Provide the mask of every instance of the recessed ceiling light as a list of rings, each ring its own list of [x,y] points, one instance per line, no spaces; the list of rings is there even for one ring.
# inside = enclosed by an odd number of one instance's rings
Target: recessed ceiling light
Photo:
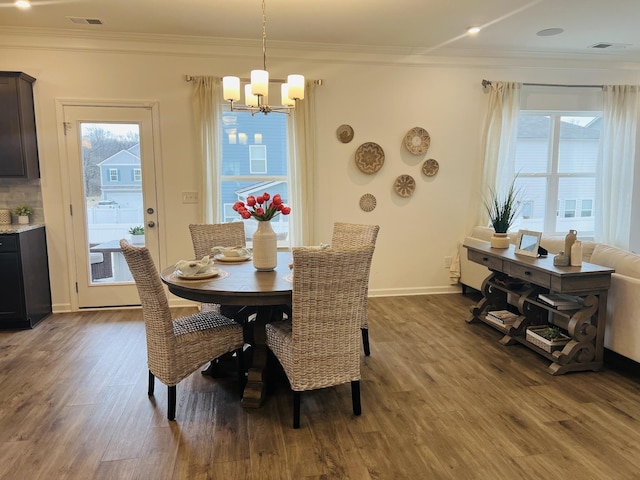
[[[539,36],[551,36],[558,35],[564,32],[564,29],[560,28],[549,28],[537,32],[536,35]]]
[[[473,27],[468,27],[467,29],[467,33],[472,34],[476,34],[480,31],[480,27],[475,26]]]
[[[30,2],[27,0],[17,0],[14,4],[17,8],[24,9],[29,9],[31,6]]]

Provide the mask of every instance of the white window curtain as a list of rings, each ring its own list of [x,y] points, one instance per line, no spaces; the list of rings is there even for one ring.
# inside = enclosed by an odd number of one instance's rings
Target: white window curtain
[[[292,209],[289,221],[290,246],[301,246],[310,244],[314,238],[312,204],[315,180],[315,85],[314,81],[308,81],[305,86],[305,99],[297,104],[293,114],[289,118],[289,162],[289,202]],[[216,122],[221,116],[222,107],[220,100],[223,95],[220,77],[201,76],[192,78],[194,85],[193,99],[198,149],[197,153],[202,172],[202,223],[217,223],[221,221],[217,202],[216,189],[220,179],[216,160],[222,155],[222,140]]]
[[[294,111],[289,120],[293,134],[290,138],[289,173],[290,180],[289,185],[292,210],[290,216],[289,228],[290,246],[302,246],[311,244],[314,240],[313,206],[315,177],[315,90],[316,86],[313,81],[307,81],[305,87],[305,99],[298,102]]]
[[[223,95],[221,78],[209,76],[195,76],[191,78],[194,84],[193,101],[197,146],[197,160],[201,168],[201,223],[220,223],[220,210],[217,206],[216,190],[219,183],[219,175],[216,159],[221,156],[222,146],[217,121],[221,116],[222,107],[219,100]]]
[[[633,185],[634,163],[636,156],[636,143],[638,110],[638,86],[626,85],[604,85],[603,90],[603,122],[599,155],[599,168],[596,183],[596,217],[595,240],[625,249],[629,248]]]
[[[483,200],[488,196],[490,189],[494,189],[502,197],[511,184],[512,178],[505,176],[503,172],[514,172],[514,167],[518,114],[520,107],[520,99],[521,83],[511,82],[493,82],[489,85],[490,91],[489,106],[485,122],[483,150],[484,154],[481,187],[481,193]],[[488,225],[489,218],[482,200],[478,214],[478,225]]]

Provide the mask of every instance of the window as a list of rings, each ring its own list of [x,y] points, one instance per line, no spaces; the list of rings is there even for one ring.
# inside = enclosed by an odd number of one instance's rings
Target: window
[[[137,182],[141,182],[142,178],[141,169],[137,168],[133,170],[133,180]]]
[[[240,217],[231,207],[237,200],[244,201],[251,195],[256,196],[266,192],[272,195],[279,193],[285,204],[289,205],[288,136],[288,116],[281,114],[258,115],[252,116],[250,112],[229,111],[227,106],[223,107],[221,127],[222,131],[222,157],[219,161],[220,184],[219,193],[220,217],[224,222],[241,221]],[[278,243],[282,246],[288,246],[289,216],[278,215],[270,222],[278,235]],[[249,245],[257,226],[257,220],[244,220],[246,238]],[[267,150],[271,160],[267,163]]]
[[[266,145],[249,145],[249,151],[250,173],[255,174],[267,174],[267,168]]]
[[[517,185],[522,188],[520,217],[517,228],[560,234],[574,228],[583,234],[593,234],[595,226],[593,213],[595,193],[595,182],[602,116],[600,112],[565,112],[520,110],[518,124],[514,173],[518,176]]]
[[[119,173],[118,169],[114,169],[112,168],[110,169],[109,170],[109,178],[111,182],[117,182],[119,179]]]
[[[576,215],[576,200],[565,200],[564,214],[564,218],[574,218]]]

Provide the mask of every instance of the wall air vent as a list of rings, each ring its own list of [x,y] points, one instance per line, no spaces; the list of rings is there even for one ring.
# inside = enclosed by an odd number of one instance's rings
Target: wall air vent
[[[66,17],[68,20],[75,24],[96,25],[102,25],[103,21],[99,19],[95,18],[73,17]]]
[[[600,42],[590,46],[589,48],[600,49],[609,49],[607,48],[616,49],[624,49],[631,45],[631,44],[618,43]]]

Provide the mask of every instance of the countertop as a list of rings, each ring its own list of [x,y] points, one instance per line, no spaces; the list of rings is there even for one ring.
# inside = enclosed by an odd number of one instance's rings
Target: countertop
[[[10,224],[0,224],[0,234],[10,234],[19,233],[35,229],[44,227],[44,223],[37,223],[23,224],[14,223]]]

